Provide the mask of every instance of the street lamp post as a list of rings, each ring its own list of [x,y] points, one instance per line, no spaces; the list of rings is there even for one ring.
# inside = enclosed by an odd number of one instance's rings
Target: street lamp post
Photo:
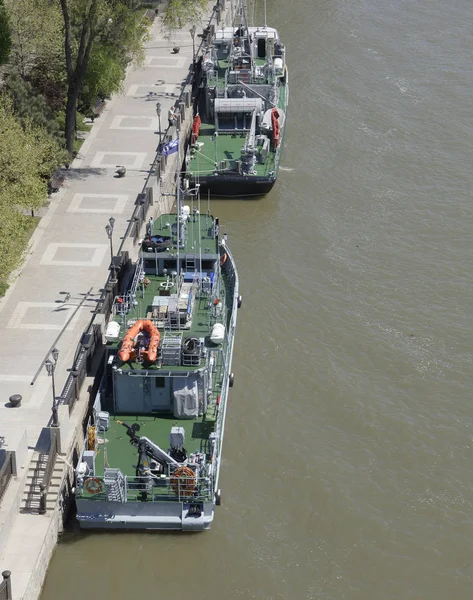
[[[59,350],[57,348],[53,348],[51,352],[54,362],[48,358],[45,362],[46,369],[49,375],[52,379],[52,393],[53,397],[52,406],[52,427],[59,427],[58,412],[56,399],[55,382],[55,376],[54,376],[59,354]]]
[[[161,104],[162,103],[158,102],[156,104],[156,113],[158,118],[159,136],[159,146],[161,146]]]
[[[195,23],[190,30],[190,34],[192,39],[193,55],[193,65],[195,62],[195,40],[196,28]]]
[[[113,264],[113,232],[115,221],[114,216],[110,217],[109,221],[105,228],[110,244],[111,264]]]

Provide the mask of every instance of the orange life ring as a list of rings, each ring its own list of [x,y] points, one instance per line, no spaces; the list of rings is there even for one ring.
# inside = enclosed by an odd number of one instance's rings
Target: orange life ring
[[[102,481],[96,477],[91,477],[93,478],[88,478],[85,482],[85,488],[89,493],[94,494],[100,493],[102,491],[103,487]]]
[[[176,495],[184,496],[188,496],[192,495],[196,487],[197,481],[196,475],[192,469],[186,466],[178,467],[171,477],[171,486],[173,490]]]
[[[220,264],[222,267],[225,263],[227,259],[227,255],[228,254],[224,253],[220,256]]]

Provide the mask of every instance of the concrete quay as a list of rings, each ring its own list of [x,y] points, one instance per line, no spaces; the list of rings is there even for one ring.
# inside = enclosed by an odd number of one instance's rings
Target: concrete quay
[[[0,375],[0,486],[2,464],[8,458],[13,475],[0,502],[0,573],[11,570],[12,597],[16,600],[36,600],[40,595],[42,586],[71,498],[73,464],[83,444],[83,427],[100,371],[100,354],[93,355],[93,348],[100,348],[107,307],[117,288],[114,265],[118,272],[124,258],[136,259],[138,250],[136,241],[141,237],[146,220],[171,210],[174,201],[177,154],[157,161],[158,140],[176,139],[176,127],[168,128],[168,110],[174,105],[180,109],[178,123],[182,145],[192,121],[192,70],[193,50],[199,52],[203,31],[209,25],[231,23],[236,0],[219,0],[196,28],[195,46],[188,28],[175,32],[170,40],[165,38],[158,19],[154,20],[143,66],[128,69],[122,93],[107,101],[105,109],[95,121],[78,155],[65,174],[64,186],[52,196],[33,236],[25,261],[0,304],[0,330],[4,339]],[[47,493],[42,504],[31,490],[44,471],[43,461],[55,446],[58,454],[52,465]],[[57,407],[58,427],[52,427],[52,409],[55,397],[60,399]],[[115,219],[110,238],[105,230],[111,216]],[[116,175],[117,166],[126,166],[126,174],[123,178]],[[21,394],[21,404],[15,407],[9,398]],[[52,362],[53,374],[49,375],[45,367],[48,358]],[[161,124],[156,113],[156,102],[161,104]],[[53,347],[59,351],[56,363],[52,353]],[[76,400],[69,406],[63,400],[72,397]]]

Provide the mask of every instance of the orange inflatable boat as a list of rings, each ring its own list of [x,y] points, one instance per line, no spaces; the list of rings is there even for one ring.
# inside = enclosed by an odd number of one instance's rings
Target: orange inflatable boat
[[[144,360],[151,362],[155,362],[157,357],[160,338],[160,333],[153,323],[149,320],[141,319],[136,322],[127,332],[123,340],[120,351],[118,353],[119,358],[124,362],[126,362],[131,359],[136,359],[137,353],[135,347],[135,337],[142,331],[146,331],[150,338],[149,343],[146,350],[142,351],[141,355]]]

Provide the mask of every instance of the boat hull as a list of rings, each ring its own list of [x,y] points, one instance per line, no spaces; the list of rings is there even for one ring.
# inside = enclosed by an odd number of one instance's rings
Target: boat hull
[[[249,198],[262,196],[270,192],[276,182],[276,178],[248,176],[230,175],[220,176],[211,175],[207,176],[201,176],[198,178],[190,177],[190,188],[195,188],[196,184],[200,184],[200,191],[204,198],[208,194],[214,197],[225,198]]]
[[[174,502],[170,503],[162,502],[153,503],[133,502],[122,503],[99,502],[92,502],[78,499],[76,502],[77,506],[77,519],[82,529],[133,530],[202,531],[209,529],[213,521],[215,504],[210,502],[204,503],[200,515],[189,512],[190,505],[186,503]]]

